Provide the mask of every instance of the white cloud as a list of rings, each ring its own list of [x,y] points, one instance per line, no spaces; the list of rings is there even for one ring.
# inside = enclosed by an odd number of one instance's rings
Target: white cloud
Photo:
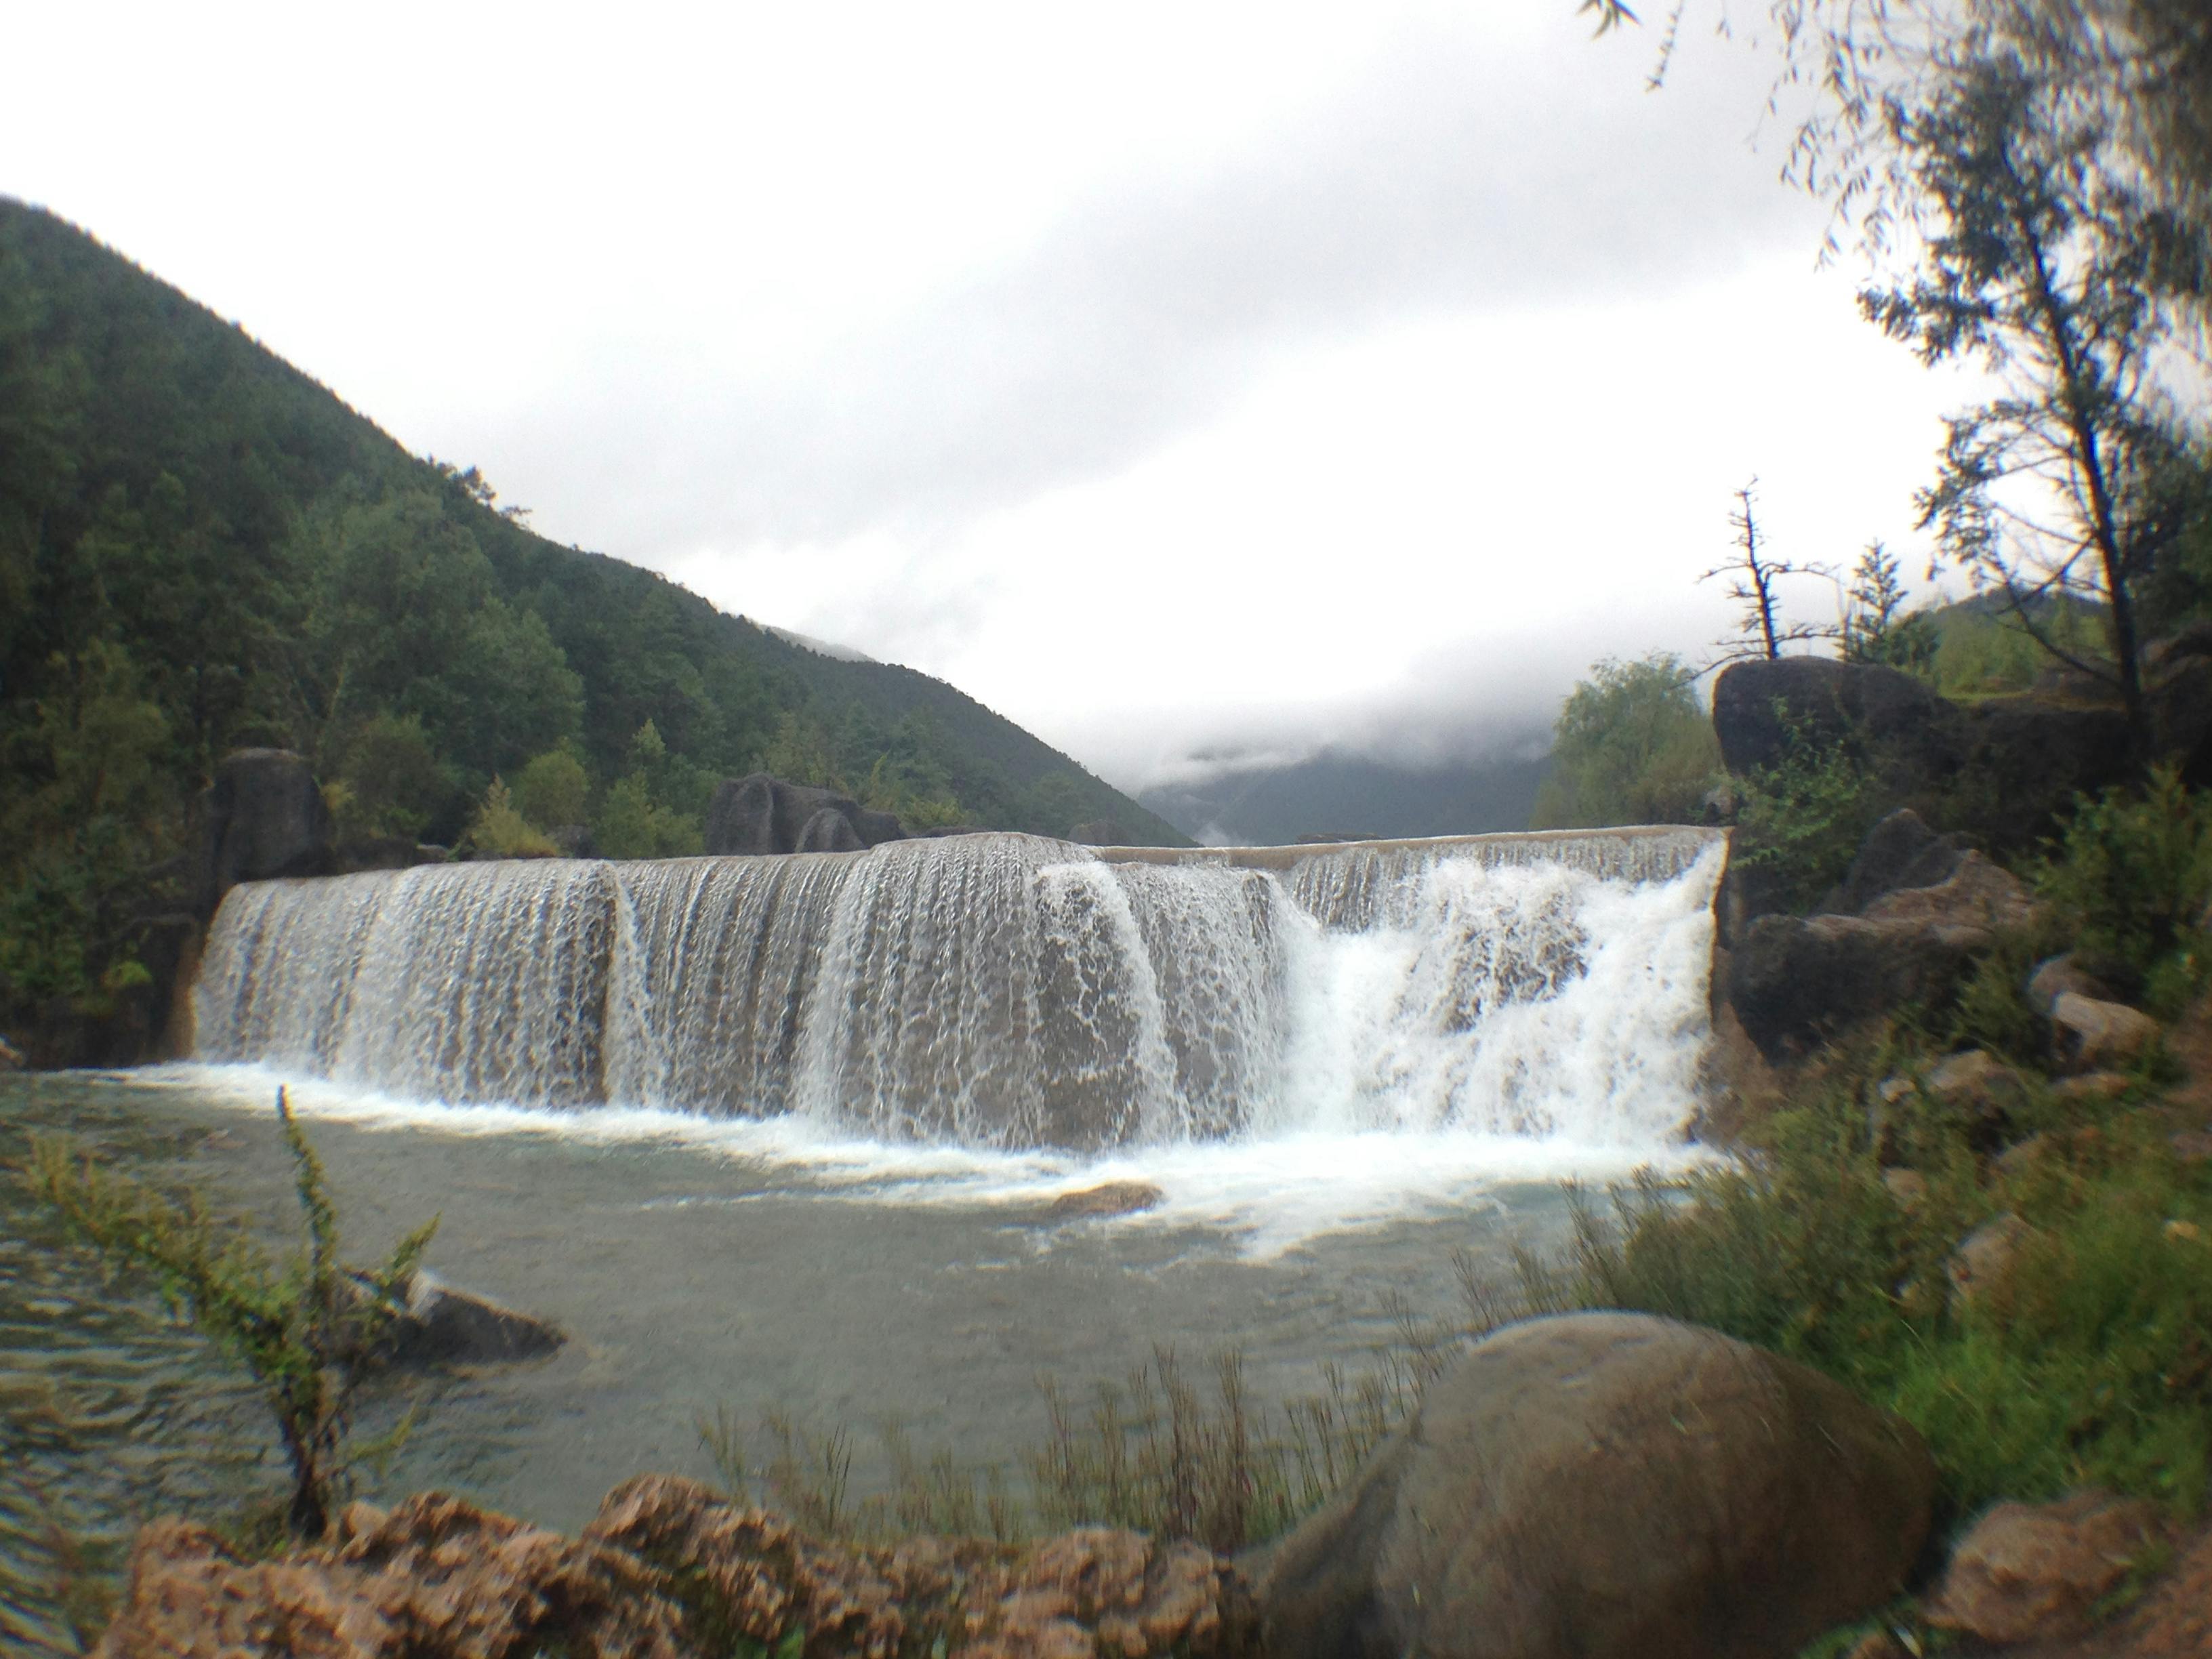
[[[50,8],[9,25],[18,61],[40,64],[0,107],[0,189],[52,204],[248,328],[417,448],[477,465],[548,533],[663,568],[728,607],[939,673],[1129,785],[1189,770],[1190,757],[1355,744],[1405,757],[1480,752],[1541,731],[1571,680],[1598,656],[1700,647],[1726,624],[1720,595],[1692,580],[1725,549],[1728,491],[1758,471],[1778,547],[1846,562],[1870,534],[1902,541],[1948,392],[1851,315],[1847,282],[1812,270],[1822,211],[1775,183],[1776,156],[1750,151],[1770,70],[1744,49],[1691,41],[1663,94],[1643,93],[1648,39],[1590,43],[1570,0],[1524,6],[969,8],[384,9],[374,25],[313,9]]]

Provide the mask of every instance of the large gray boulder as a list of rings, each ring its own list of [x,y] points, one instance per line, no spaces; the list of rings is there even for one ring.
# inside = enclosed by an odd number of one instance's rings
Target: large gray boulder
[[[792,850],[798,853],[830,852],[842,853],[864,850],[864,845],[850,818],[834,806],[823,806],[812,814],[802,827]]]
[[[854,847],[866,847],[904,838],[904,832],[893,815],[863,809],[852,799],[826,788],[789,782],[762,772],[720,783],[710,800],[704,822],[703,850],[711,856],[787,854],[798,851],[810,823],[825,810],[843,819],[852,833]],[[826,828],[817,831],[817,841],[831,834]],[[829,850],[817,845],[803,850]]]
[[[1963,713],[1923,682],[1899,670],[1813,656],[1741,661],[1725,668],[1715,684],[1712,719],[1725,767],[1739,775],[1780,764],[1799,743],[1823,751],[1842,747],[1878,751],[1919,775],[1937,776],[1964,761],[1966,745]]]
[[[1976,852],[1960,854],[1947,878],[1931,886],[1894,889],[1876,898],[1859,915],[1765,915],[1750,923],[1728,955],[1727,997],[1746,1033],[1770,1060],[1778,1060],[1810,1048],[1859,1023],[1909,1006],[1940,1004],[1950,996],[1975,958],[2008,933],[2028,928],[2039,916],[2034,900],[2022,884]]]
[[[1936,1471],[1917,1434],[1809,1369],[1708,1331],[1646,1316],[1609,1313],[1544,1318],[1504,1328],[1476,1345],[1428,1388],[1415,1417],[1354,1480],[1259,1565],[1264,1650],[1278,1659],[1782,1659],[1820,1632],[1883,1603],[1901,1588],[1929,1528]]]
[[[229,887],[242,881],[333,873],[336,867],[331,815],[307,760],[295,752],[269,747],[234,750],[218,763],[211,785],[202,793],[199,808],[199,855],[196,896],[200,914],[210,916]]]

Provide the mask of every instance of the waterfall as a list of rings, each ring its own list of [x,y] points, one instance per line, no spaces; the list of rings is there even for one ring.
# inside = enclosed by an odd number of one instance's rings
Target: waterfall
[[[1660,829],[1189,853],[1090,848],[1005,833],[893,843],[865,853],[631,861],[516,860],[244,884],[228,894],[214,921],[194,995],[199,1059],[258,1063],[417,1099],[564,1108],[611,1101],[711,1115],[799,1115],[831,1133],[987,1146],[1079,1149],[1327,1130],[1468,1130],[1632,1146],[1664,1141],[1689,1112],[1706,1024],[1712,896],[1726,853],[1717,832]]]

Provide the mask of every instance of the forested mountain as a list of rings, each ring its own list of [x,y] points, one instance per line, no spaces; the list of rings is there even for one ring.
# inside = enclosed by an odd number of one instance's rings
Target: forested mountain
[[[761,767],[803,781],[836,784],[921,827],[964,822],[1065,836],[1077,821],[1106,817],[1172,844],[1182,837],[1059,752],[944,683],[900,666],[836,659],[781,638],[642,568],[546,540],[505,512],[478,474],[414,457],[331,393],[187,297],[46,211],[0,198],[0,980],[39,994],[82,990],[129,893],[180,848],[189,803],[218,756],[240,744],[276,744],[307,753],[326,782],[343,832],[452,841],[465,836],[495,775],[535,819],[588,823],[604,851],[623,856],[697,850],[697,817],[717,780]]]

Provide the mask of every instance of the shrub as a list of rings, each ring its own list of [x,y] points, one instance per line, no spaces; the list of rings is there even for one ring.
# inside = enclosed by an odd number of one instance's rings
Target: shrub
[[[2094,799],[2077,796],[2075,811],[2051,857],[2036,873],[2036,885],[2076,939],[2078,950],[2099,969],[2142,989],[2155,981],[2163,1002],[2181,1002],[2203,982],[2208,952],[2198,924],[2212,896],[2212,795],[2186,791],[2173,767],[2157,767],[2140,789],[2114,787]]]
[[[557,750],[537,756],[517,773],[513,787],[514,807],[532,824],[549,829],[584,823],[590,781],[582,763],[568,750]]]
[[[471,838],[477,850],[502,859],[554,856],[559,849],[516,809],[507,785],[495,775],[470,825]]]
[[[62,1136],[34,1135],[25,1176],[31,1189],[113,1264],[150,1274],[165,1304],[229,1350],[252,1374],[273,1415],[293,1478],[286,1527],[301,1540],[320,1538],[347,1488],[351,1468],[365,1452],[347,1445],[354,1400],[374,1364],[412,1273],[438,1223],[434,1219],[402,1239],[382,1267],[367,1273],[341,1264],[337,1222],[321,1164],[280,1090],[276,1102],[280,1128],[294,1164],[302,1221],[300,1249],[282,1266],[238,1224],[215,1219],[196,1192],[179,1201],[81,1154]]]
[[[1741,781],[1735,861],[1758,871],[1771,883],[1776,901],[1791,910],[1807,908],[1844,877],[1866,835],[1887,805],[1875,778],[1848,744],[1823,745],[1777,700],[1776,713],[1785,734],[1782,759]]]
[[[1656,653],[1635,662],[1601,661],[1568,697],[1555,726],[1552,769],[1541,786],[1531,819],[1533,828],[1562,828],[1676,822],[1693,820],[1721,768],[1717,738],[1692,691],[1696,672],[1670,653]]]
[[[1805,1103],[1768,1121],[1740,1166],[1695,1175],[1680,1194],[1646,1183],[1619,1196],[1609,1223],[1585,1205],[1572,1255],[1539,1272],[1534,1298],[1643,1310],[1701,1323],[1809,1363],[1912,1422],[1930,1443],[1950,1513],[1962,1516],[1997,1497],[2045,1499],[2079,1484],[2100,1484],[2157,1499],[2185,1516],[2203,1505],[2212,1429],[2212,1174],[2175,1161],[2148,1116],[2117,1110],[2105,1124],[2082,1124],[2079,1109],[2026,1112],[2057,1123],[2039,1153],[2011,1170],[1982,1170],[1966,1140],[1970,1128],[1916,1094],[1888,1109],[1891,1146],[1925,1178],[1926,1192],[1907,1206],[1887,1188],[1871,1109],[1876,1082],[1910,1057],[1888,1042],[1844,1057]],[[2005,1285],[1962,1305],[1949,1296],[1945,1264],[1966,1233],[2002,1209],[2018,1214],[2033,1231]]]

